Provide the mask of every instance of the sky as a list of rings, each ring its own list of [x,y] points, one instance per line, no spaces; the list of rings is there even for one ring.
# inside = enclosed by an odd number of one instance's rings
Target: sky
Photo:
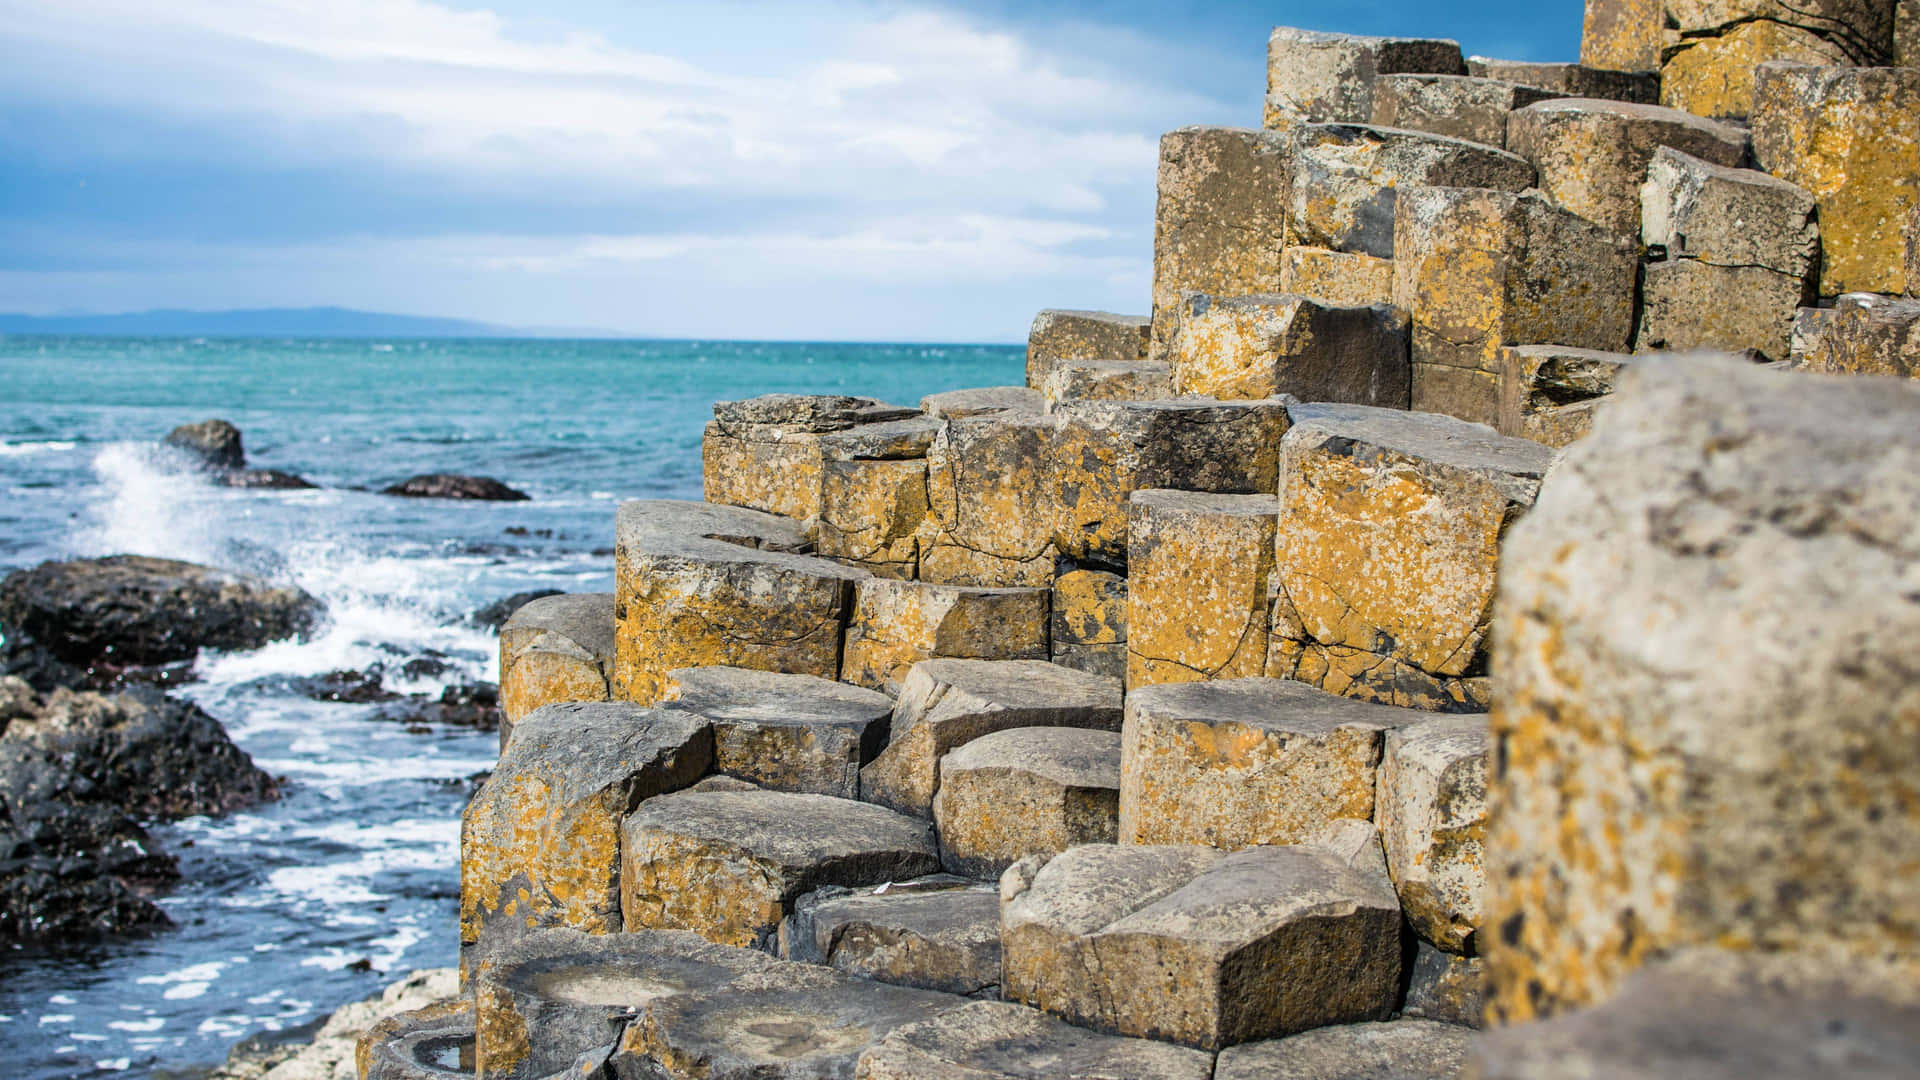
[[[1145,312],[1148,305],[1157,137],[1187,123],[1259,125],[1266,34],[1274,26],[1456,38],[1468,53],[1534,61],[1577,58],[1580,0],[1275,0],[1266,4],[980,0],[953,3],[570,0],[0,0],[0,311],[39,314],[335,305],[539,328],[586,328],[662,337],[861,341],[1016,342],[1042,307]]]

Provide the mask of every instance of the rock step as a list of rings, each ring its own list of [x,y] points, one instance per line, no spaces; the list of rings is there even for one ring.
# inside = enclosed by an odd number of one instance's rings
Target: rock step
[[[1258,676],[1267,664],[1275,526],[1280,501],[1271,495],[1223,495],[1151,489],[1133,492],[1128,508],[1128,548],[1126,677],[1129,690],[1164,682]]]
[[[500,700],[501,704],[500,747],[504,751],[514,725],[540,707],[567,701],[609,701],[615,657],[615,599],[612,593],[557,595],[538,598],[516,609],[499,629]]]
[[[702,791],[662,795],[641,803],[620,823],[620,907],[626,930],[689,929],[717,943],[772,950],[781,924],[799,897],[827,885],[874,886],[937,871],[938,851],[927,823],[876,805],[820,795],[765,791]]]
[[[939,788],[932,803],[944,869],[973,878],[997,878],[1009,866],[1027,855],[1052,855],[1083,843],[1112,843],[1117,839],[1122,740],[1117,732],[1063,727],[1023,727],[987,733],[949,752],[939,760]]]
[[[1163,400],[1174,396],[1172,368],[1167,364],[1143,361],[1062,360],[1055,363],[1040,386],[1048,410],[1052,411],[1064,402],[1080,400]]]
[[[1466,74],[1467,68],[1458,43],[1449,40],[1362,36],[1275,27],[1268,40],[1265,128],[1285,130],[1303,122],[1368,123],[1374,115],[1376,77],[1399,73]]]
[[[1486,886],[1484,839],[1487,824],[1488,724],[1485,717],[1441,717],[1388,731],[1378,776],[1376,811],[1387,865],[1412,928],[1421,938],[1451,953],[1472,955],[1474,935],[1484,918],[1482,899]]]
[[[857,582],[841,663],[841,679],[878,690],[897,691],[909,668],[920,661],[937,657],[994,660],[1048,660],[1051,590],[1044,588],[996,588],[959,586],[875,578]]]
[[[710,502],[770,512],[798,520],[816,517],[821,512],[822,435],[868,424],[903,420],[917,415],[917,410],[888,405],[875,399],[834,395],[772,394],[742,401],[715,402],[714,419],[708,425],[702,439],[703,495]]]
[[[359,1039],[355,1047],[355,1066],[360,1080],[464,1080],[475,1075],[472,1065],[476,1043],[476,1013],[471,1000],[456,999],[393,1015],[373,1025]]]
[[[940,762],[949,752],[981,736],[1011,728],[1069,727],[1117,731],[1122,719],[1122,690],[1120,681],[1040,661],[996,661],[937,659],[914,664],[903,683],[895,708],[888,747],[862,771],[862,799],[908,814],[931,818],[939,781]]]
[[[1007,386],[1002,387],[969,388],[937,393],[924,397],[920,404],[922,412],[935,419],[952,421],[1001,413],[1038,413],[1044,410],[1044,398],[1036,388]]]
[[[710,725],[714,744],[714,769],[771,790],[858,798],[859,772],[886,744],[894,700],[874,691],[808,675],[795,675],[727,667],[680,668],[666,674],[661,707],[694,714]]]
[[[1371,123],[1380,127],[1410,129],[1505,149],[1509,114],[1535,102],[1569,95],[1518,82],[1472,75],[1430,74],[1386,74],[1374,82]]]
[[[1389,1022],[1366,1022],[1323,1028],[1290,1037],[1230,1047],[1220,1053],[1213,1080],[1369,1080],[1390,1076],[1394,1080],[1453,1080],[1462,1075],[1468,1055],[1470,1031],[1453,1025],[1418,1019],[1406,1019]]]
[[[1041,311],[1031,323],[1026,352],[1027,388],[1043,391],[1055,369],[1064,364],[1126,364],[1145,361],[1152,320],[1148,317],[1120,315],[1106,312],[1050,309]]]
[[[943,873],[867,888],[828,887],[800,897],[780,929],[779,950],[783,959],[824,965],[864,979],[975,997],[998,998],[1001,975],[998,887]]]
[[[896,1028],[861,1054],[856,1075],[864,1080],[1131,1080],[1209,1080],[1214,1075],[1212,1054],[1145,1040],[1099,1034],[1078,1028],[1034,1010],[1006,1002],[974,1002],[921,1022]]]
[[[1340,306],[1299,295],[1272,292],[1224,298],[1193,292],[1183,293],[1175,312],[1169,354],[1175,391],[1227,399],[1261,399],[1285,395],[1309,402],[1341,402],[1404,409],[1410,405],[1409,326],[1405,314],[1386,305]]]

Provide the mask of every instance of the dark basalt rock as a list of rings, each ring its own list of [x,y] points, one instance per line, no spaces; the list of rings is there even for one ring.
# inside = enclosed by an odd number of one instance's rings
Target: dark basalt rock
[[[497,730],[501,721],[498,685],[490,682],[476,682],[445,687],[438,699],[417,697],[383,707],[377,714],[377,718],[415,725],[447,725],[469,727],[487,731]]]
[[[382,670],[379,664],[364,671],[338,670],[315,676],[302,677],[291,680],[290,688],[316,701],[360,704],[379,703],[397,700],[402,696],[382,686]]]
[[[531,497],[492,478],[442,474],[422,474],[382,489],[381,494],[406,497],[496,501],[527,501]]]
[[[221,478],[221,483],[228,487],[249,489],[290,490],[314,489],[318,486],[295,474],[273,469],[240,469],[227,472]]]
[[[537,589],[513,594],[489,604],[471,613],[466,619],[470,625],[498,630],[520,607],[533,600],[561,594],[561,590],[547,589]]]
[[[178,426],[162,440],[164,445],[179,451],[200,467],[213,472],[244,469],[245,461],[241,431],[230,422],[220,419],[210,419],[202,422]]]

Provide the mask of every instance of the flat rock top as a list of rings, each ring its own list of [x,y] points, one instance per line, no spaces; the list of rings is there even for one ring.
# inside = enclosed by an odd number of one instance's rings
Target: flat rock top
[[[1214,1080],[1452,1080],[1462,1072],[1473,1030],[1428,1020],[1406,1019],[1389,1022],[1353,1024],[1322,1028],[1294,1036],[1237,1046],[1221,1051]]]
[[[872,398],[837,395],[770,394],[744,400],[714,402],[713,413],[723,429],[754,426],[781,427],[800,432],[824,432],[841,430],[858,424],[902,419],[916,414],[917,410],[892,406]]]
[[[1554,456],[1552,448],[1527,440],[1500,435],[1490,427],[1447,416],[1354,405],[1312,404],[1291,408],[1292,427],[1284,438],[1288,444],[1337,440],[1342,447],[1359,444],[1399,453],[1421,460],[1473,472],[1536,479],[1544,475]]]
[[[724,1077],[851,1077],[856,1056],[897,1027],[928,1019],[965,1001],[952,995],[832,975],[807,964],[780,964],[773,972],[798,969],[795,979],[768,979],[775,984],[757,988],[748,980],[727,989],[670,997],[653,1007],[641,1023],[629,1029],[622,1048],[643,1042],[649,1054],[667,1054],[691,1076]]]
[[[914,412],[910,417],[882,422],[864,423],[842,430],[821,435],[818,443],[823,459],[839,461],[870,460],[910,460],[925,457],[930,445],[942,426],[940,420]]]
[[[1040,392],[1026,387],[1007,386],[1001,387],[971,388],[937,393],[923,398],[920,404],[921,410],[930,416],[950,420],[1001,412],[1040,413],[1044,408],[1044,398]]]
[[[688,930],[657,930],[593,935],[569,928],[540,930],[503,946],[486,956],[476,976],[480,983],[507,987],[543,998],[582,1005],[643,1006],[655,998],[696,988],[722,984],[742,974],[767,968],[776,962],[763,952],[717,945]]]
[[[1129,419],[1155,420],[1169,417],[1205,421],[1232,421],[1250,415],[1284,408],[1291,398],[1222,401],[1211,397],[1197,395],[1177,398],[1142,400],[1085,399],[1062,402],[1056,407],[1055,414],[1071,419],[1114,422]],[[1285,294],[1275,294],[1276,298],[1295,304],[1311,301]],[[1209,302],[1225,302],[1210,297]]]
[[[1374,36],[1318,31],[1282,26],[1273,28],[1268,41],[1289,41],[1310,44],[1333,45],[1375,46],[1391,43],[1418,43],[1459,49],[1458,43],[1450,39],[1431,39],[1390,36]]]
[[[1105,708],[1118,711],[1122,706],[1123,691],[1121,681],[1038,660],[981,660],[940,658],[917,662],[910,670],[902,697],[929,683],[934,693],[943,697],[957,690],[994,708],[1015,709]]]
[[[1433,715],[1419,710],[1363,702],[1332,694],[1293,680],[1256,677],[1198,682],[1163,684],[1139,688],[1126,698],[1128,716],[1156,721],[1207,724],[1233,724],[1282,733],[1324,735],[1344,726],[1384,730],[1422,721]]]
[[[1175,890],[1141,906],[1105,927],[1105,932],[1228,943],[1241,942],[1275,924],[1303,918],[1344,916],[1360,906],[1398,914],[1401,905],[1389,881],[1350,866],[1333,851],[1316,845],[1251,847],[1222,857]]]
[[[1717,141],[1744,151],[1747,141],[1746,133],[1737,127],[1664,106],[1597,98],[1565,97],[1537,102],[1515,111],[1516,118],[1532,116],[1550,120],[1588,118],[1617,123],[1662,124],[1685,128],[1710,136]]]
[[[888,578],[875,578],[861,582],[859,588],[862,598],[871,601],[950,601],[970,597],[984,599],[1029,596],[1050,591],[1047,587],[996,587],[938,584],[929,582]]]
[[[1517,354],[1532,358],[1578,360],[1622,366],[1643,360],[1644,356],[1618,352],[1553,345],[1536,345],[1505,346],[1505,348]]]
[[[615,596],[611,593],[556,594],[537,598],[517,608],[502,626],[501,634],[516,630],[551,631],[569,638],[597,655],[611,656],[615,649]]]
[[[1068,787],[1119,789],[1120,783],[1121,737],[1118,732],[1078,728],[1036,727],[1011,729],[984,735],[948,753],[941,761],[943,776],[958,771],[994,769],[1029,772]]]
[[[881,894],[872,889],[823,891],[804,897],[796,904],[796,913],[804,909],[815,928],[836,928],[857,924],[908,930],[921,937],[977,936],[997,942],[999,934],[999,899],[997,887],[988,883],[971,883],[945,874],[894,884]]]
[[[1070,320],[1102,323],[1136,331],[1143,331],[1151,326],[1151,317],[1118,314],[1104,311],[1077,309],[1045,309],[1036,316],[1035,325],[1058,320]]]
[[[708,721],[700,716],[622,702],[568,702],[539,707],[514,726],[513,736],[495,771],[495,778],[523,772],[545,777],[561,790],[563,800],[577,793],[595,790],[613,780],[642,772],[649,764],[671,760],[699,740],[710,739]]]
[[[1213,1071],[1212,1054],[1158,1042],[1094,1033],[1014,1003],[981,1001],[968,1004],[927,1021],[898,1028],[863,1056],[863,1066],[888,1079],[929,1076],[944,1080],[1004,1078],[1008,1080],[1107,1080],[1209,1080]]]
[[[677,669],[669,673],[665,700],[671,707],[692,712],[714,721],[786,725],[861,723],[888,718],[893,708],[893,699],[875,691],[814,676],[717,666]]]
[[[1484,185],[1517,191],[1529,186],[1534,176],[1533,166],[1520,156],[1509,151],[1460,138],[1419,130],[1350,122],[1322,122],[1297,125],[1292,132],[1296,147],[1301,154],[1312,155],[1324,153],[1337,159],[1344,147],[1364,143],[1375,147],[1375,166],[1389,171],[1407,173],[1409,179],[1421,178],[1425,169],[1436,167],[1457,167],[1460,162],[1474,163],[1480,171],[1472,175]]]
[[[691,500],[629,500],[619,505],[616,522],[616,541],[620,546],[650,549],[677,541],[711,540],[772,552],[801,552],[808,546],[798,522],[761,511]]]
[[[804,866],[879,851],[901,851],[934,855],[935,849],[927,823],[872,804],[827,796],[764,791],[681,792],[649,799],[626,818],[626,828],[690,836],[735,847],[761,859],[791,866]]]
[[[1490,739],[1488,718],[1484,715],[1439,717],[1400,728],[1390,733],[1388,743],[1391,754],[1415,757],[1438,762],[1446,762],[1487,754]]]
[[[1003,934],[1011,933],[1023,925],[1040,924],[1059,932],[1080,936],[1093,934],[1181,888],[1224,857],[1224,853],[1209,847],[1178,845],[1085,845],[1074,847],[1049,861],[1038,871],[1027,890],[1009,899],[1003,895]]]
[[[1272,495],[1238,495],[1183,491],[1167,489],[1142,489],[1131,493],[1130,501],[1133,505],[1159,512],[1235,517],[1276,517],[1279,507],[1277,498]]]

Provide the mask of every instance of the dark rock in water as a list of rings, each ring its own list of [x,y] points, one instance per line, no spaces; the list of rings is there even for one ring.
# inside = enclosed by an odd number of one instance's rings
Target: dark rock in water
[[[211,472],[244,469],[245,461],[241,432],[229,422],[221,419],[212,419],[177,427],[164,438],[163,445],[179,450],[190,457],[201,467]]]
[[[487,731],[498,730],[501,720],[498,685],[490,682],[476,682],[446,687],[438,699],[430,699],[423,696],[384,707],[376,714],[377,718],[413,725],[436,724],[469,727]]]
[[[159,850],[139,822],[229,812],[277,796],[277,783],[227,738],[219,723],[197,708],[146,688],[114,696],[62,690],[41,697],[19,679],[0,678],[0,940],[46,940],[145,931],[169,925],[166,917],[145,895],[178,875],[172,858]]]
[[[290,680],[290,689],[316,701],[362,704],[396,701],[401,695],[386,689],[382,684],[382,670],[379,664],[365,671],[337,670],[322,675],[302,677]]]
[[[525,604],[539,598],[561,594],[561,590],[541,589],[516,593],[482,607],[468,616],[467,621],[471,625],[488,628],[498,631],[511,615]]]
[[[402,677],[410,679],[430,679],[444,677],[452,668],[443,655],[436,653],[430,655],[415,657],[405,662],[401,667]]]
[[[54,659],[89,671],[93,677],[116,676],[125,668],[192,661],[201,649],[244,650],[311,631],[323,609],[317,600],[297,588],[277,586],[258,578],[179,561],[133,556],[45,563],[0,580],[0,623],[37,641]]]
[[[413,477],[382,490],[382,494],[407,497],[499,501],[528,501],[530,496],[491,478],[465,476],[450,474],[426,474]]]
[[[12,676],[23,680],[34,690],[45,693],[61,687],[78,688],[88,685],[89,679],[87,671],[61,661],[44,646],[23,631],[0,621],[0,676]]]
[[[221,476],[221,483],[228,487],[254,489],[287,490],[313,489],[318,486],[297,475],[278,470],[257,468],[230,471]]]

